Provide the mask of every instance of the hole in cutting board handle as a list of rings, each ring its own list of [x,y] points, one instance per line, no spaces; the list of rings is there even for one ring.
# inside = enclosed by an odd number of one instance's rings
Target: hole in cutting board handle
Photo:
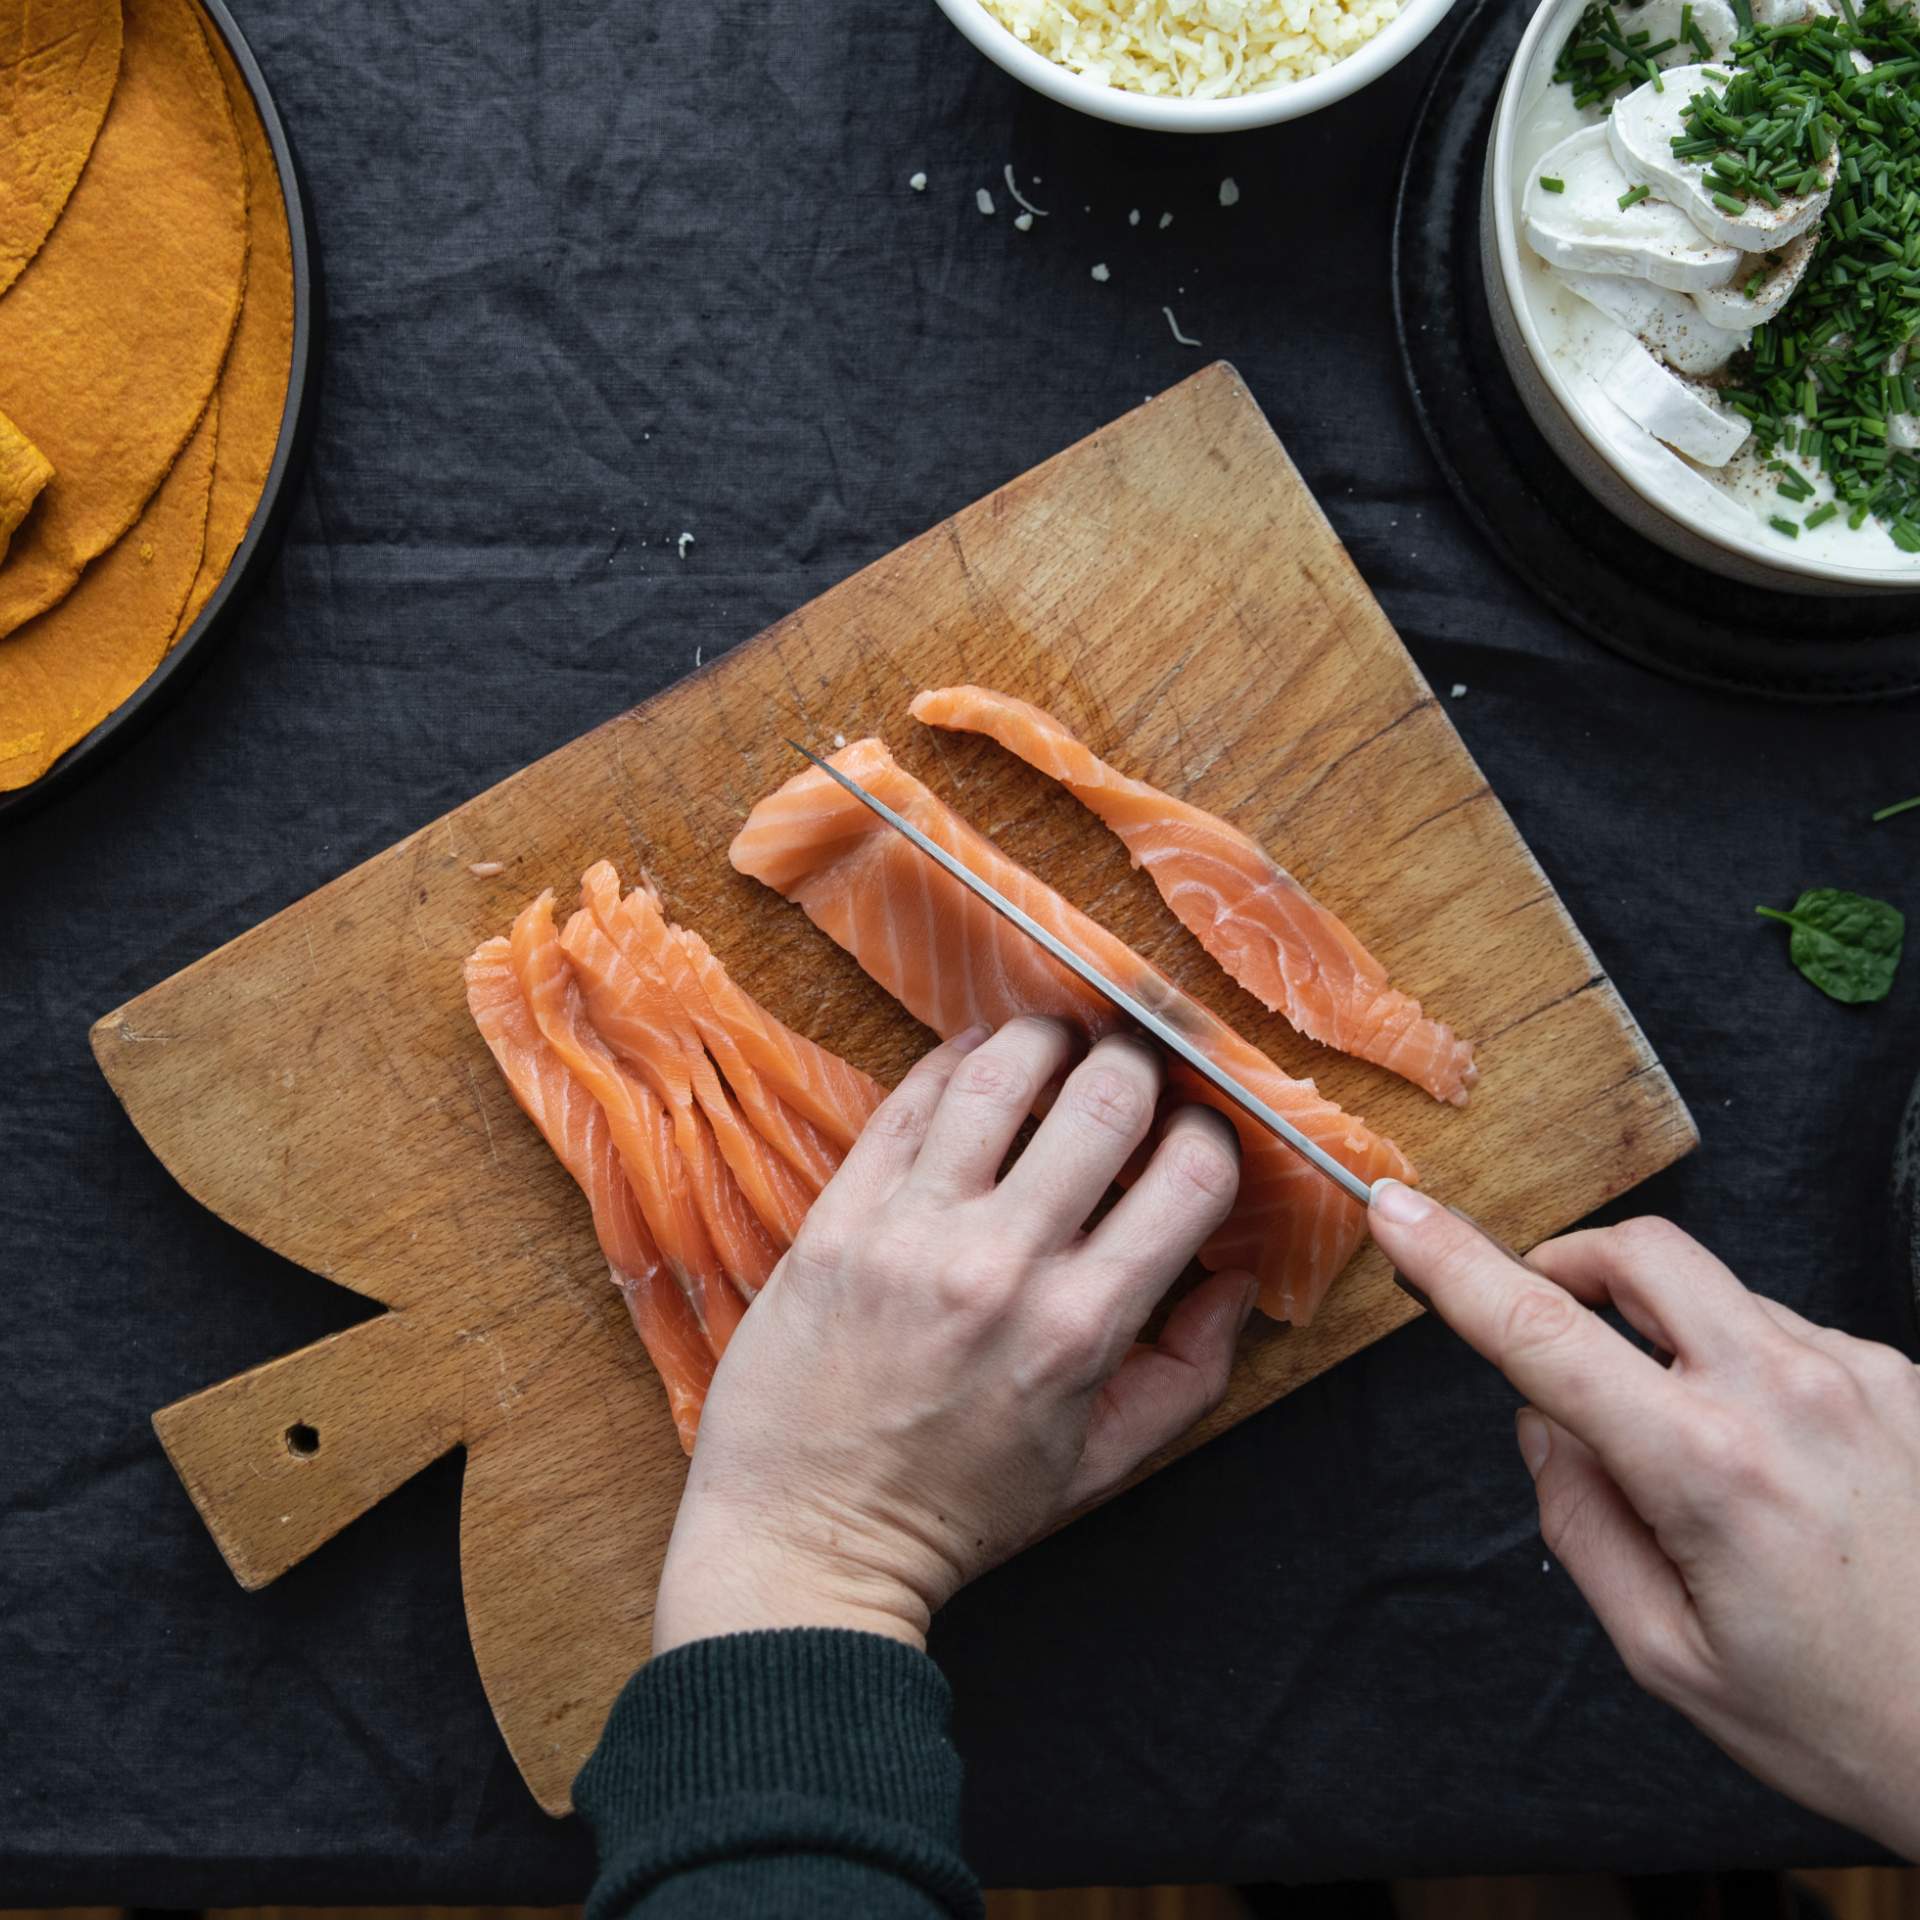
[[[314,1427],[304,1422],[298,1422],[288,1428],[285,1435],[285,1443],[289,1452],[297,1458],[304,1459],[313,1457],[318,1452],[320,1445],[320,1434]]]

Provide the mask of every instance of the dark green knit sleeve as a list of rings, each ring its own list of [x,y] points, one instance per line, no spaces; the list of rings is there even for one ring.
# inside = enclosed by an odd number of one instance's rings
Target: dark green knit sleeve
[[[981,1894],[958,1849],[961,1764],[949,1737],[950,1695],[940,1670],[922,1653],[874,1634],[809,1629],[728,1636],[692,1643],[651,1661],[623,1689],[595,1752],[575,1783],[575,1802],[598,1841],[599,1870],[587,1907],[587,1920],[719,1920],[942,1920],[981,1913]]]

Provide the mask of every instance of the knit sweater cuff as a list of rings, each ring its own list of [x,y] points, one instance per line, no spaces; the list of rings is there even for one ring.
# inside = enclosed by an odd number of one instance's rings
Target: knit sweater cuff
[[[602,1866],[590,1911],[622,1911],[665,1877],[752,1853],[831,1854],[859,1859],[903,1876],[952,1913],[977,1912],[978,1891],[957,1849],[961,1765],[947,1735],[951,1700],[944,1677],[926,1655],[880,1636],[838,1630],[800,1629],[726,1636],[690,1643],[654,1660],[631,1679],[614,1706],[600,1744],[575,1784],[575,1803],[596,1834]]]

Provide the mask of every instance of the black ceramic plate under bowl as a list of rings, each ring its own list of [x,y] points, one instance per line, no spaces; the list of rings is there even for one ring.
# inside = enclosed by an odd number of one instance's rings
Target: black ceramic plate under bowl
[[[0,824],[11,822],[73,787],[144,729],[202,668],[275,549],[290,498],[289,481],[304,453],[316,383],[320,297],[316,254],[306,200],[292,148],[260,68],[222,0],[198,0],[210,27],[224,38],[251,93],[274,159],[289,227],[293,292],[293,330],[287,393],[278,440],[261,497],[232,562],[192,625],[138,690],[56,760],[40,778],[27,787],[0,796]]]
[[[1418,111],[1402,175],[1394,235],[1393,284],[1397,327],[1414,406],[1450,488],[1492,546],[1533,591],[1576,629],[1642,664],[1681,679],[1780,699],[1829,702],[1887,699],[1920,691],[1920,595],[1818,598],[1745,586],[1680,560],[1627,527],[1589,495],[1534,426],[1502,361],[1486,299],[1480,236],[1482,175],[1495,107],[1533,0],[1468,0]]]

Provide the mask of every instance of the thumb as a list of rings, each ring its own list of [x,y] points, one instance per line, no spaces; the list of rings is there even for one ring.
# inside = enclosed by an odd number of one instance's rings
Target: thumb
[[[1592,1449],[1571,1432],[1529,1406],[1517,1415],[1516,1432],[1522,1454],[1536,1484],[1542,1540],[1575,1582],[1637,1683],[1665,1699],[1684,1688],[1696,1662],[1690,1597],[1680,1573]]]

